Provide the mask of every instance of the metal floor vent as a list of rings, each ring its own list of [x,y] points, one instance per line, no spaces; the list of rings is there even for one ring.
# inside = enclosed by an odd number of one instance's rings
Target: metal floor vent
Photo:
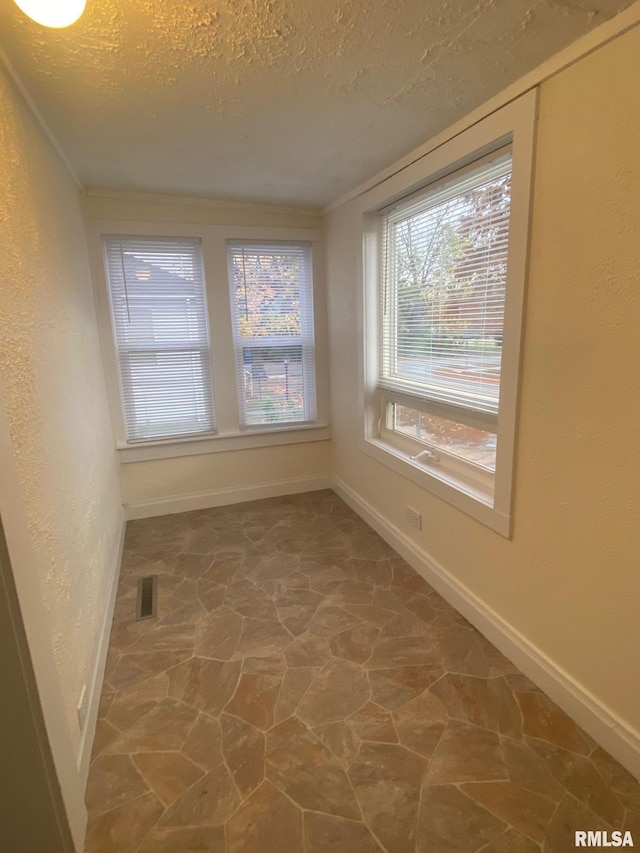
[[[158,579],[156,575],[141,578],[138,583],[136,610],[136,620],[138,620],[155,617],[157,608],[157,581]]]

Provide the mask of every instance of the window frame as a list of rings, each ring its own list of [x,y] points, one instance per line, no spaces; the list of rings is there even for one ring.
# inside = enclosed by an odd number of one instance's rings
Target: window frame
[[[195,225],[154,221],[93,220],[87,224],[89,252],[99,330],[115,445],[121,462],[135,462],[329,439],[327,357],[325,339],[326,316],[323,283],[324,273],[321,230],[315,228],[266,226]],[[205,283],[209,325],[210,358],[216,433],[127,442],[118,374],[118,359],[113,337],[107,279],[103,251],[103,237],[113,235],[148,239],[187,238],[200,240]],[[227,262],[226,244],[228,240],[311,243],[317,411],[315,423],[273,425],[248,431],[241,429],[239,421]]]
[[[125,411],[127,398],[131,400],[135,393],[136,385],[131,375],[131,367],[135,359],[135,354],[145,351],[152,352],[157,356],[188,348],[185,344],[158,345],[151,349],[147,346],[135,345],[125,347],[118,345],[118,333],[115,313],[116,309],[115,296],[109,274],[109,241],[136,241],[141,235],[104,234],[101,238],[113,346],[115,353],[117,366],[119,398],[123,429],[126,437],[127,431]],[[189,349],[200,351],[204,367],[202,388],[204,395],[208,398],[211,420],[210,428],[137,438],[131,437],[126,439],[127,446],[137,446],[157,441],[179,440],[197,437],[210,437],[216,434],[216,418],[211,369],[211,338],[206,281],[202,253],[202,245],[200,239],[163,237],[142,238],[158,247],[165,243],[170,246],[174,242],[192,243],[196,250],[198,267],[202,277],[202,291],[204,330],[206,334],[206,340],[198,341],[198,345]],[[123,262],[123,277],[125,293],[127,292],[127,280],[125,276]]]
[[[314,281],[312,244],[308,241],[296,240],[259,241],[252,240],[229,239],[225,241],[227,251],[228,283],[230,295],[230,319],[233,334],[237,384],[239,426],[243,432],[258,432],[266,430],[282,428],[293,428],[313,425],[317,417],[317,405],[314,306]],[[261,244],[267,249],[272,249],[279,244],[284,247],[295,246],[302,249],[312,293],[306,295],[305,300],[308,301],[309,309],[307,313],[300,311],[301,331],[298,336],[275,336],[267,338],[252,338],[242,339],[233,314],[234,308],[232,296],[233,285],[232,276],[232,261],[234,248],[244,245],[254,248]],[[239,349],[279,348],[298,345],[301,349],[301,369],[303,374],[304,418],[293,421],[248,423],[248,407],[239,392],[240,378],[238,371]],[[311,354],[311,366],[309,366],[309,358],[305,356],[305,350]]]
[[[360,298],[360,329],[362,334],[360,403],[364,414],[361,448],[366,454],[507,538],[511,537],[512,525],[517,418],[526,278],[528,254],[534,151],[534,137],[537,107],[537,90],[532,90],[404,167],[360,196],[357,207],[361,223]],[[497,423],[496,470],[492,488],[476,478],[467,476],[456,464],[441,466],[430,463],[427,458],[415,459],[408,442],[385,428],[384,392],[378,388],[379,290],[381,279],[380,260],[384,210],[435,184],[453,178],[455,174],[508,145],[512,148],[512,190],[499,409]]]

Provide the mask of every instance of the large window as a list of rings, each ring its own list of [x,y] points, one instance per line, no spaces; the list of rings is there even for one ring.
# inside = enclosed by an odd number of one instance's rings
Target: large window
[[[243,427],[262,427],[274,424],[283,425],[315,421],[316,412],[311,253],[311,246],[305,243],[273,244],[229,240],[227,247],[240,422]]]
[[[323,346],[325,322],[319,230],[304,227],[204,225],[98,221],[91,245],[113,423],[117,446],[123,461],[139,461],[311,441],[329,438],[326,363]],[[316,322],[320,330],[319,356],[315,330]]]
[[[380,294],[380,366],[379,385],[384,403],[382,433],[413,447],[414,453],[446,468],[464,470],[471,479],[489,479],[495,470],[511,189],[511,153],[503,151],[382,212],[383,254]]]
[[[366,193],[361,200],[364,228],[364,336],[363,405],[365,417],[364,452],[506,536],[510,535],[518,386],[533,154],[535,98],[535,93],[521,98],[415,161]]]
[[[119,371],[121,398],[127,441],[132,442],[213,432],[214,427],[213,404],[209,349],[209,333],[200,245],[198,240],[106,237],[104,241],[114,339]]]

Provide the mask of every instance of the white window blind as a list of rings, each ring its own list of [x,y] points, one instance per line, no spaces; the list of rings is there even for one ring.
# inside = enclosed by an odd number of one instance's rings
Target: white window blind
[[[213,401],[209,349],[209,336],[203,271],[199,241],[192,239],[152,239],[110,236],[104,238],[108,282],[115,343],[118,357],[123,411],[127,440],[131,442],[210,432],[214,430]]]
[[[261,243],[230,240],[227,244],[233,332],[235,350],[240,421],[243,427],[250,427],[315,421],[316,417],[311,246],[307,243]]]
[[[495,428],[499,404],[501,358],[509,230],[511,153],[503,151],[476,167],[469,168],[436,187],[419,193],[383,211],[381,314],[379,345],[379,386],[390,400],[481,427]]]

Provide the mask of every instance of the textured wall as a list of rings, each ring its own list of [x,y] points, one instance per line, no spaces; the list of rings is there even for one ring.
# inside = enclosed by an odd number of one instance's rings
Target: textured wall
[[[98,635],[104,620],[104,608],[120,526],[121,498],[107,406],[87,259],[84,229],[77,189],[7,78],[0,70],[0,358],[0,380],[37,562],[34,569],[39,576],[51,638],[74,746],[79,747],[80,734],[75,711],[82,686],[93,676]]]
[[[353,405],[357,387],[358,340],[356,334],[358,227],[354,203],[346,204],[329,215],[327,235],[334,472],[592,694],[630,726],[640,731],[640,691],[637,686],[640,644],[638,556],[640,552],[639,482],[640,402],[637,383],[640,360],[640,113],[637,84],[640,67],[640,30],[636,28],[542,85],[539,123],[517,466],[514,535],[509,542],[360,452],[361,415]],[[406,525],[405,510],[407,503],[423,513],[424,528],[421,534]]]

